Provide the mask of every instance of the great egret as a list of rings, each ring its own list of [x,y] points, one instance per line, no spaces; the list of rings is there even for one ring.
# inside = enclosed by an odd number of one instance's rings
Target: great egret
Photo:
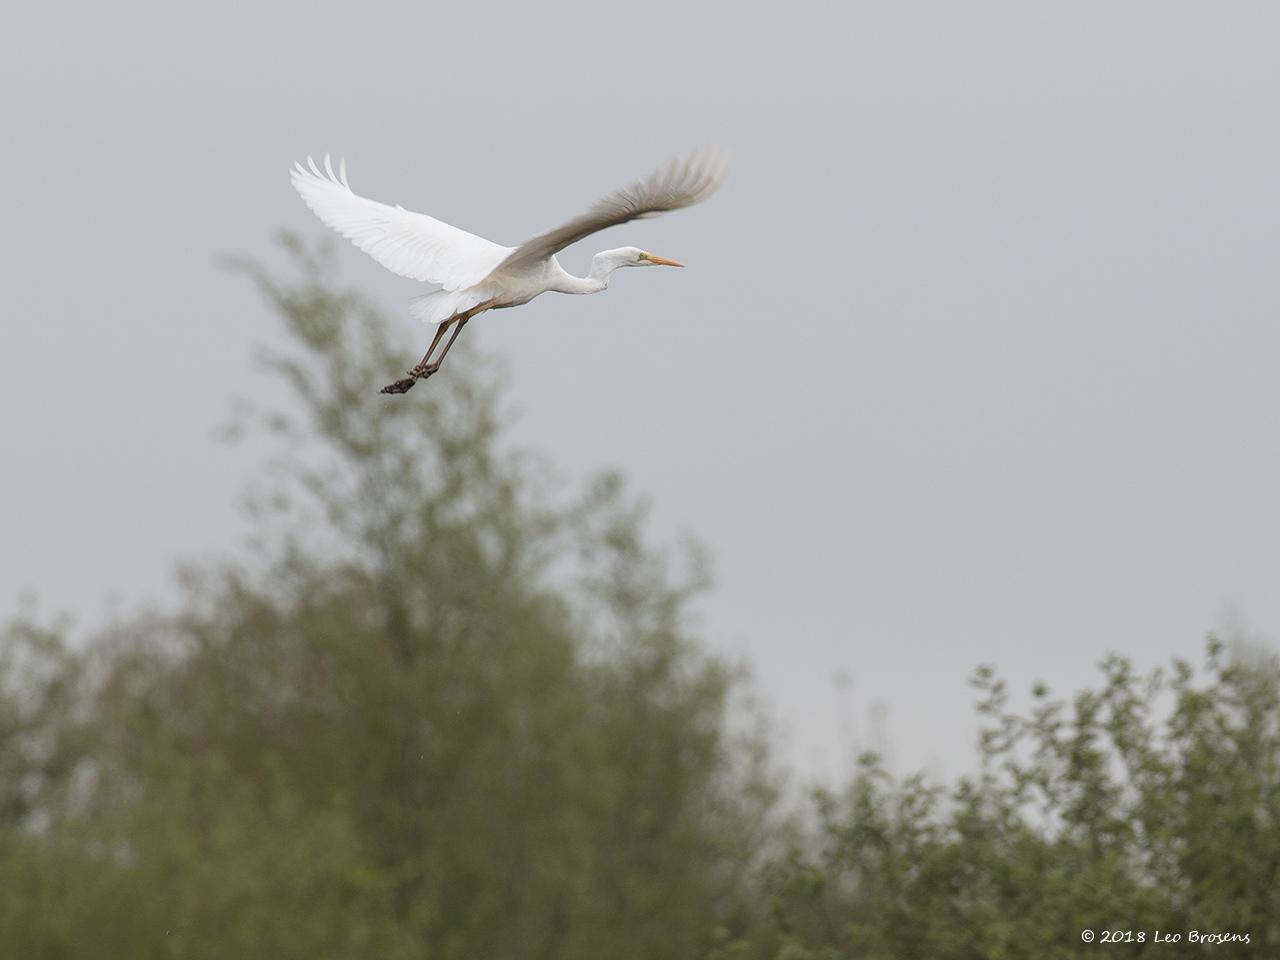
[[[390,270],[402,276],[435,284],[438,289],[411,301],[411,315],[437,328],[428,351],[407,377],[383,388],[383,393],[403,393],[438,370],[446,354],[467,322],[482,311],[523,305],[546,291],[589,295],[606,289],[611,272],[622,267],[683,264],[630,246],[596,253],[588,277],[575,277],[561,268],[555,253],[607,227],[691,205],[711,195],[723,181],[726,168],[720,152],[703,149],[675,159],[642,180],[602,198],[585,213],[518,246],[502,246],[431,217],[361,197],[351,190],[343,160],[335,173],[328,154],[324,157],[323,172],[309,156],[306,165],[295,164],[289,175],[300,196],[318,217]],[[431,357],[451,327],[452,332],[436,360]]]

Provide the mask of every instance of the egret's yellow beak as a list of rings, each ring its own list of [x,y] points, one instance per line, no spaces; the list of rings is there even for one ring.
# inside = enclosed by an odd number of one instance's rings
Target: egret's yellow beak
[[[643,258],[648,261],[658,265],[664,265],[676,267],[683,267],[684,265],[678,261],[651,254],[646,253]]]

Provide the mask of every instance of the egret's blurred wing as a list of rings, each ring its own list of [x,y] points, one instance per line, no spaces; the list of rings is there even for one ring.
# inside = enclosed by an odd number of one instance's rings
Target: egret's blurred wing
[[[343,161],[336,175],[327,155],[323,173],[310,157],[306,168],[299,162],[290,172],[292,182],[305,202],[322,221],[352,241],[386,268],[404,277],[438,284],[449,291],[464,288],[479,282],[510,254],[512,248],[499,245],[431,217],[368,199],[353,193],[349,186]]]
[[[527,267],[598,231],[639,218],[653,216],[697,203],[714,193],[726,178],[727,166],[723,155],[712,149],[702,149],[670,162],[644,179],[602,198],[584,214],[554,229],[530,239],[515,249],[501,264],[503,270]]]

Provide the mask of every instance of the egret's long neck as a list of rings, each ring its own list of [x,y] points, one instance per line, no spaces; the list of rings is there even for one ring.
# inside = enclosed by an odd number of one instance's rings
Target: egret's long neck
[[[621,265],[619,261],[607,252],[594,255],[588,276],[580,278],[566,273],[562,281],[562,292],[574,294],[592,294],[600,292],[607,288],[610,274]]]

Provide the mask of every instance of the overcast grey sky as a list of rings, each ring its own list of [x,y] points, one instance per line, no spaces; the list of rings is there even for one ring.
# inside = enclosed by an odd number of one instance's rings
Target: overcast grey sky
[[[706,632],[720,648],[749,657],[801,769],[843,774],[851,748],[873,742],[872,706],[881,702],[896,766],[957,773],[974,740],[967,673],[992,660],[1021,689],[1038,677],[1065,691],[1091,680],[1103,652],[1116,649],[1147,665],[1198,651],[1205,631],[1235,617],[1266,638],[1280,633],[1280,290],[1280,5],[1248,2],[763,4],[627,2],[533,4],[300,2],[232,5],[123,2],[15,4],[0,38],[0,104],[6,135],[0,198],[5,313],[0,361],[3,491],[0,501],[0,614],[28,590],[91,621],[111,598],[164,597],[173,561],[223,556],[244,532],[235,504],[254,457],[211,439],[235,395],[260,396],[268,387],[252,359],[274,322],[246,284],[217,266],[226,252],[277,261],[275,230],[325,231],[289,188],[285,168],[307,152],[345,154],[356,191],[430,213],[503,243],[519,242],[689,145],[723,143],[736,157],[730,184],[705,206],[614,230],[567,252],[565,266],[582,273],[594,249],[632,243],[687,262],[689,270],[622,273],[602,298],[547,297],[471,324],[465,336],[508,358],[518,441],[541,449],[573,477],[617,465],[653,500],[659,534],[690,530],[713,548],[719,586],[704,606]],[[417,289],[344,244],[342,273],[401,316]]]

